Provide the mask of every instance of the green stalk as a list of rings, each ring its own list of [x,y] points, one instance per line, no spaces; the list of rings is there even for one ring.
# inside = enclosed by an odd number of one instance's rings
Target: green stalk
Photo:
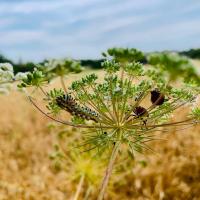
[[[44,96],[48,97],[48,95],[47,94],[41,86],[39,86],[39,88],[43,94]]]
[[[109,81],[110,90],[109,91],[112,103],[113,110],[114,114],[115,119],[116,117],[117,123],[119,123],[118,112],[117,114],[116,106],[116,102],[113,96],[112,92],[113,90],[112,83]]]
[[[132,77],[129,77],[128,86],[127,91],[126,89],[126,94],[124,98],[122,109],[120,117],[120,121],[122,121],[125,111],[125,107],[127,102],[128,96],[128,92],[130,88],[132,81]]]
[[[106,190],[110,177],[111,176],[114,164],[115,161],[118,154],[119,149],[120,145],[119,141],[118,143],[116,143],[113,149],[110,159],[108,166],[106,170],[105,175],[102,182],[100,190],[98,197],[98,199],[96,200],[103,200]]]
[[[95,93],[96,94],[98,95],[96,96],[98,96],[101,103],[106,109],[113,121],[114,120],[115,120],[113,115],[109,109],[106,105],[101,97],[98,93],[95,92],[95,89],[92,85],[91,87]]]
[[[110,119],[106,114],[101,112],[95,104],[95,103],[87,93],[87,92],[84,87],[81,87],[84,92],[87,96],[88,98],[89,99],[87,103],[91,106],[92,106],[92,108],[96,110],[103,115],[106,119],[110,120]]]

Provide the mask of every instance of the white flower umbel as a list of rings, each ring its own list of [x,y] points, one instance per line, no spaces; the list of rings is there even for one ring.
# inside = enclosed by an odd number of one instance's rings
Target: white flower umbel
[[[4,70],[2,71],[7,71],[14,72],[13,67],[10,63],[0,63],[0,69]]]
[[[14,79],[17,80],[21,80],[27,77],[28,72],[22,73],[24,72],[20,72],[16,74]]]
[[[9,90],[10,90],[11,86],[12,85],[8,84],[14,80],[14,73],[13,66],[9,63],[0,63],[0,94],[8,94]]]

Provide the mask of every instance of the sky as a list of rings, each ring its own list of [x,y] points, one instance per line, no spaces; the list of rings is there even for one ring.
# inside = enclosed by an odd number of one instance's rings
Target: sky
[[[200,0],[0,0],[0,53],[16,61],[20,59],[24,61],[40,61],[46,58],[58,58],[69,57],[78,59],[95,58],[100,58],[102,52],[111,47],[124,47],[137,48],[145,52],[165,50],[185,50],[191,48],[200,48]]]

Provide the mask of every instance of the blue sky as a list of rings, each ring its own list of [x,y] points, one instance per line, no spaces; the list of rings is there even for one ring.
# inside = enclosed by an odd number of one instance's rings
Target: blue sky
[[[125,47],[134,47],[144,51],[167,50],[180,50],[200,47],[200,0],[0,0],[0,52],[16,61],[20,58],[26,61],[28,60],[39,61],[45,58],[60,58],[64,57],[83,58],[100,58],[101,52],[110,47],[116,46]]]

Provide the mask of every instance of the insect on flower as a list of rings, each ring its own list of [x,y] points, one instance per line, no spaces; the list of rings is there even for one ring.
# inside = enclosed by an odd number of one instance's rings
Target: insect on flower
[[[145,110],[147,109],[141,106],[136,106],[138,107],[135,107],[134,111],[133,109],[134,115],[132,116],[136,116],[138,119],[140,117],[144,125],[146,126],[147,122],[147,119],[143,119],[143,117],[148,117],[148,115],[149,115],[147,110]]]
[[[152,104],[154,104],[156,106],[162,105],[163,104],[165,100],[165,96],[157,89],[153,90],[151,92],[151,100]]]
[[[145,108],[141,106],[139,106],[135,107],[135,109],[133,111],[135,115],[135,116],[140,117],[144,116],[148,116],[148,112]]]
[[[70,94],[65,94],[65,95],[57,97],[56,100],[58,106],[63,109],[70,113],[71,115],[80,117],[87,120],[91,120],[95,122],[98,122],[98,117],[99,119],[98,113],[97,113],[89,108],[87,107],[80,106]]]

